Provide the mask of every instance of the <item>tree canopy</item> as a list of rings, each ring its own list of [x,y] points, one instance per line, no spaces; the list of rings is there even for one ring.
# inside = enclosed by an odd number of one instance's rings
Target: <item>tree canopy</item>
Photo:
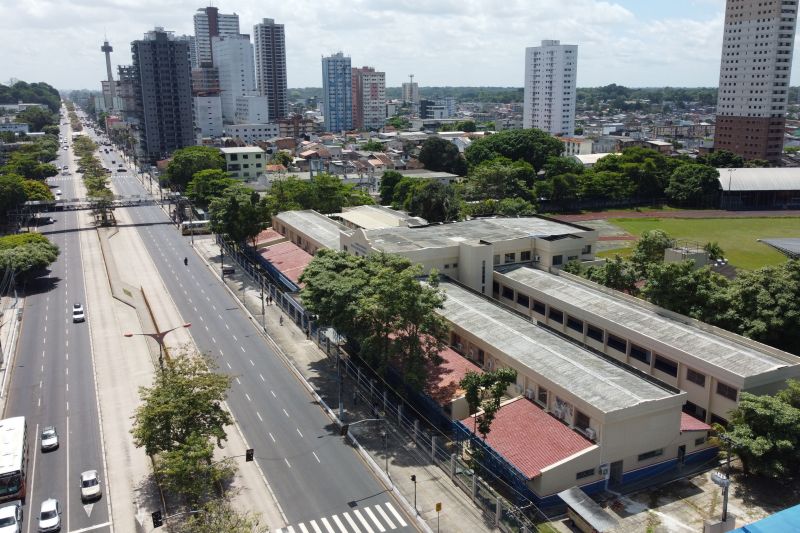
[[[44,236],[38,233],[25,233],[0,237],[0,269],[13,271],[16,275],[21,277],[30,276],[53,263],[59,255],[59,249]]]
[[[221,196],[227,188],[239,182],[229,176],[225,171],[218,169],[206,169],[195,173],[186,188],[186,194],[194,203],[203,208],[207,208],[213,199]]]
[[[260,200],[259,194],[238,182],[223,190],[221,195],[212,199],[209,205],[211,230],[216,233],[226,235],[235,245],[239,245],[257,236],[264,226],[265,221],[268,217],[266,203]]]
[[[518,129],[504,131],[482,137],[473,141],[467,148],[464,155],[468,164],[472,168],[476,167],[482,163],[500,157],[505,157],[513,161],[524,161],[528,163],[537,171],[543,168],[549,157],[554,156],[560,156],[564,149],[561,141],[547,133],[537,129]]]
[[[677,205],[695,207],[704,207],[708,205],[713,205],[714,201],[718,200],[719,192],[719,173],[716,168],[700,164],[685,164],[675,169],[670,176],[669,183],[665,190],[667,197]]]
[[[446,172],[462,176],[466,174],[466,165],[457,147],[449,141],[438,137],[433,136],[426,139],[422,145],[419,156],[419,161],[429,170]]]
[[[225,170],[225,160],[218,148],[202,146],[189,146],[175,151],[168,165],[164,177],[165,181],[170,185],[182,190],[187,186],[196,173],[208,169],[217,169],[223,171]]]
[[[500,368],[494,371],[479,373],[468,371],[458,384],[465,392],[465,398],[469,407],[470,414],[475,415],[474,420],[475,426],[473,431],[480,434],[484,441],[491,430],[491,425],[501,405],[501,401],[509,386],[517,381],[517,371],[511,368]]]
[[[61,98],[58,90],[46,83],[42,82],[29,83],[22,81],[18,81],[10,86],[0,84],[0,104],[15,104],[21,101],[25,103],[38,103],[47,105],[51,113],[57,113],[61,104]]]

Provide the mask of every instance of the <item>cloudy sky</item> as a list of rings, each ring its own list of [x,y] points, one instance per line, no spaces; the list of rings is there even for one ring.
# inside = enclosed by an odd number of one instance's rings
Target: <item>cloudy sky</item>
[[[288,82],[290,87],[321,86],[320,57],[340,50],[351,56],[353,66],[370,65],[386,72],[388,86],[397,86],[413,73],[420,85],[522,86],[524,49],[548,38],[579,45],[578,86],[595,86],[615,83],[634,87],[653,86],[717,86],[725,0],[331,0],[319,1],[213,0],[222,13],[238,12],[242,32],[252,34],[252,26],[263,18],[272,18],[286,26]],[[61,89],[86,88],[98,89],[105,74],[104,60],[99,49],[106,35],[113,46],[112,65],[131,63],[129,43],[157,25],[180,34],[193,33],[192,16],[204,1],[180,0],[0,0],[0,34],[4,37],[0,59],[0,83],[12,78],[47,82]]]

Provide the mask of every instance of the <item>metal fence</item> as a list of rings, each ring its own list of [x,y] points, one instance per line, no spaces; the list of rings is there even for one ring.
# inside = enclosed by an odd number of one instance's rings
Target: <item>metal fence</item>
[[[254,315],[263,315],[263,304],[270,298],[305,332],[341,371],[341,379],[347,379],[355,401],[371,407],[373,417],[385,419],[397,436],[405,439],[405,444],[413,444],[428,461],[442,469],[454,484],[462,490],[482,512],[486,523],[506,532],[537,532],[535,523],[547,518],[517,483],[508,483],[508,475],[500,475],[478,464],[471,464],[465,448],[470,439],[454,439],[456,427],[438,406],[433,407],[433,402],[422,395],[404,388],[398,375],[385,380],[361,360],[344,351],[342,338],[332,328],[322,327],[312,320],[297,298],[281,291],[281,284],[253,262],[251,258],[231,246],[217,235],[217,241],[224,253],[224,261],[231,267],[234,263],[257,286],[262,287],[263,301],[255,307],[244,298],[244,281],[235,293]],[[498,460],[491,463],[495,468],[514,468]]]

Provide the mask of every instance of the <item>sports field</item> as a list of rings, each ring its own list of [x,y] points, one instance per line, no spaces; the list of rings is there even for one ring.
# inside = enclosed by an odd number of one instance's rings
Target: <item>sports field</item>
[[[786,257],[767,245],[757,242],[758,239],[777,237],[789,237],[800,238],[800,218],[694,218],[690,219],[672,218],[624,218],[608,219],[611,223],[636,236],[653,229],[660,229],[668,233],[671,237],[682,240],[697,241],[702,245],[707,242],[717,242],[725,252],[725,256],[735,267],[743,269],[755,269],[763,266],[779,264],[786,261]],[[601,256],[626,255],[630,254],[630,248],[602,252]]]

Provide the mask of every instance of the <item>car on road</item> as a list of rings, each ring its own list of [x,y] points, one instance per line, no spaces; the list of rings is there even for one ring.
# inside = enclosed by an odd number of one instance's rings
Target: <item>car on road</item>
[[[58,532],[61,528],[61,510],[59,502],[53,498],[49,498],[42,502],[40,509],[38,531],[42,533]]]
[[[123,173],[128,171],[124,168],[117,168],[117,172],[119,173]]]
[[[62,193],[60,189],[58,189],[55,191],[55,195],[57,196],[60,196]]]
[[[72,310],[72,318],[74,323],[79,322],[85,322],[85,315],[83,306],[79,303],[75,303]]]
[[[19,501],[0,507],[0,533],[20,533],[22,530],[23,511]]]
[[[44,427],[41,433],[41,449],[43,452],[53,450],[58,448],[59,446],[58,434],[54,426],[48,426]]]
[[[63,167],[62,165],[62,170],[67,170],[70,168],[66,165],[64,165]]]
[[[91,470],[80,473],[80,482],[81,500],[84,501],[99,499],[102,493],[100,481],[96,470]]]

